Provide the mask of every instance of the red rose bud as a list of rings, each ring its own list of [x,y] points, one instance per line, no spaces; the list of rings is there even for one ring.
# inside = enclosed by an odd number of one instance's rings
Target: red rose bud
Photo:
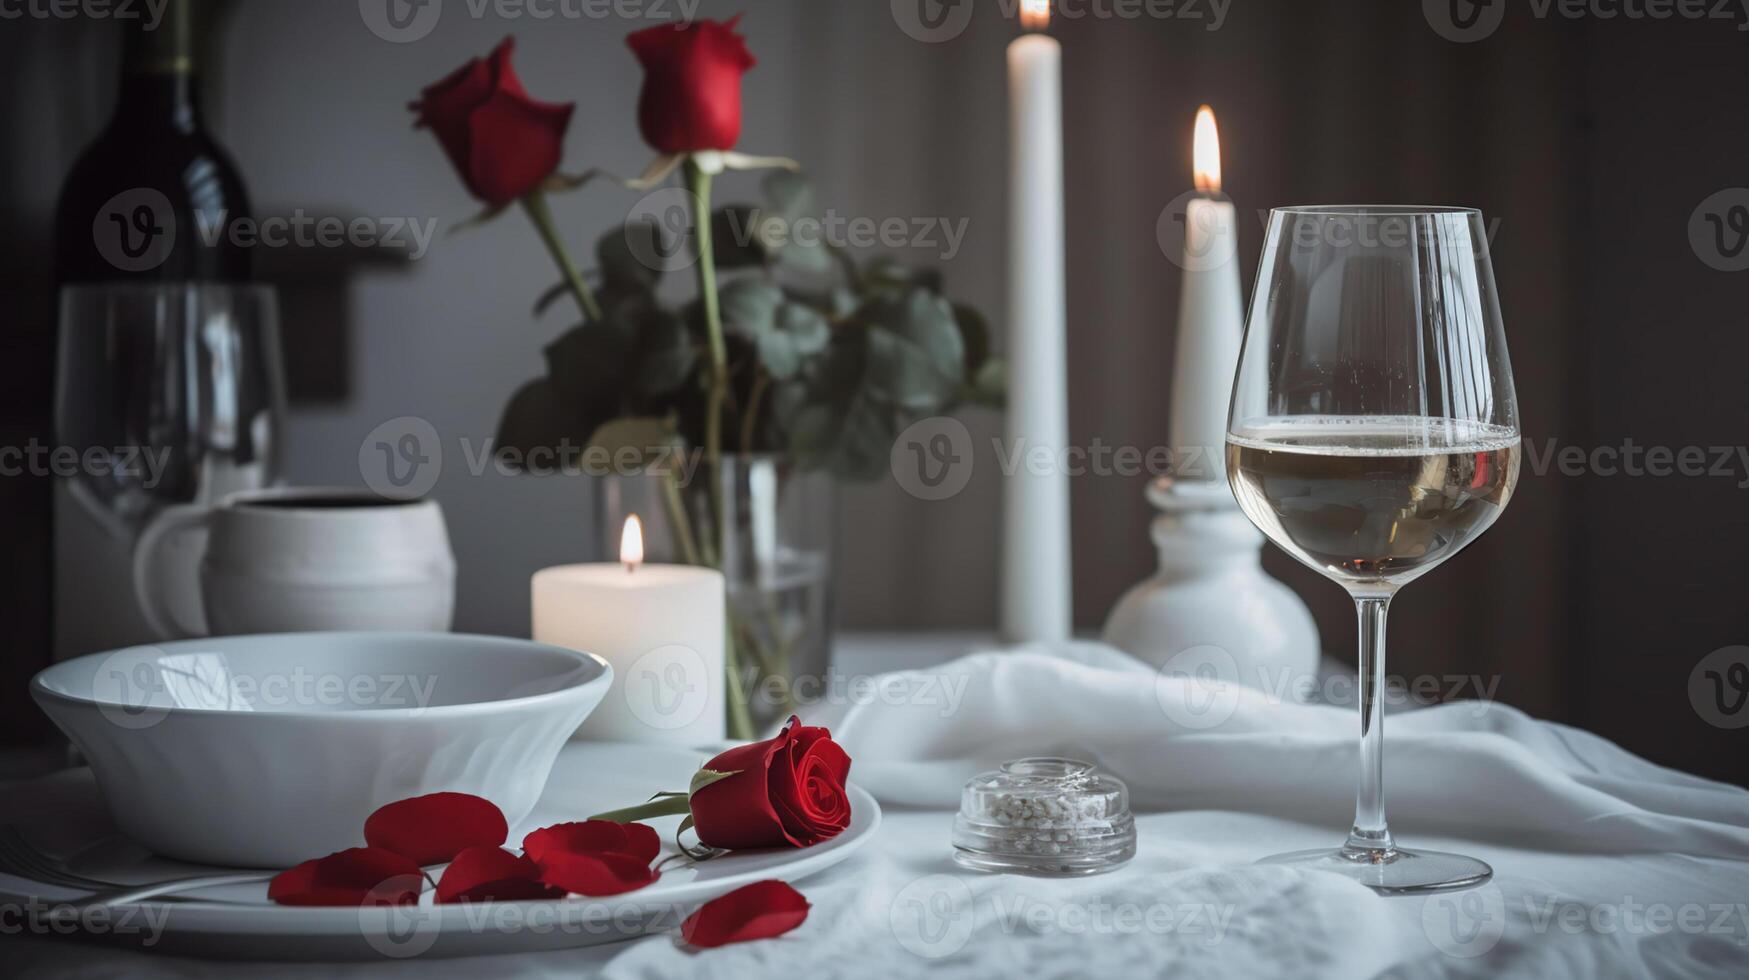
[[[750,884],[707,902],[683,922],[680,935],[685,943],[706,948],[779,936],[799,926],[807,917],[810,907],[805,898],[791,886],[781,881],[768,880]]]
[[[726,22],[702,20],[657,26],[631,34],[626,40],[646,73],[639,103],[639,125],[645,140],[662,154],[731,149],[738,141],[742,123],[741,76],[757,63],[735,30],[738,17]]]
[[[698,840],[711,847],[733,849],[782,846],[805,847],[832,838],[847,828],[851,814],[846,785],[851,759],[823,727],[802,726],[794,716],[776,738],[731,749],[711,760],[704,768],[713,773],[732,773],[703,786],[691,795],[690,807]]]
[[[296,906],[354,906],[388,904],[410,904],[416,902],[423,883],[421,868],[410,859],[399,854],[378,848],[367,847],[348,849],[302,863],[275,876],[269,884],[268,898],[277,904]]]
[[[537,102],[528,96],[510,64],[515,39],[507,38],[485,59],[477,59],[422,92],[422,98],[410,107],[420,115],[416,126],[431,128],[472,195],[493,207],[511,203],[539,187],[558,167],[562,158],[562,144],[575,105]]]
[[[469,794],[445,792],[412,798],[385,805],[371,814],[363,825],[366,844],[404,855],[420,866],[452,861],[462,850],[477,846],[499,847],[508,836],[507,822],[501,810],[489,801]]]

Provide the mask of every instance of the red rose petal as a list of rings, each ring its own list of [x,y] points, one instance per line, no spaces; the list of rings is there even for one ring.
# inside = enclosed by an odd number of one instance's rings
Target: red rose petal
[[[470,794],[443,792],[403,800],[383,806],[370,815],[365,822],[364,833],[367,844],[402,854],[421,866],[452,861],[462,850],[477,846],[501,846],[509,835],[506,819],[497,806],[486,800]]]
[[[418,114],[417,125],[431,129],[472,195],[491,205],[502,206],[534,189],[559,166],[564,136],[572,113],[572,105],[538,102],[529,96],[511,65],[515,39],[507,37],[486,60],[477,58],[423,91],[421,98],[409,107]]]
[[[561,897],[564,892],[541,883],[541,870],[533,861],[495,846],[476,846],[460,852],[445,870],[436,887],[436,902],[441,903],[472,901],[548,899]]]
[[[738,746],[721,753],[703,766],[714,772],[733,774],[705,785],[691,796],[690,803],[698,839],[708,846],[733,850],[783,846],[800,847],[812,842],[798,839],[790,833],[774,805],[770,770],[777,766],[790,741],[794,725],[793,721],[774,739]]]
[[[771,938],[787,933],[806,920],[810,907],[805,897],[784,881],[766,880],[742,887],[706,903],[685,920],[680,928],[684,942],[701,947],[716,947],[731,943]]]
[[[472,143],[466,172],[470,189],[486,203],[496,206],[506,204],[537,188],[562,162],[563,142],[575,105],[543,103],[513,92],[499,91],[467,115]]]
[[[277,904],[299,906],[356,906],[368,904],[410,904],[416,902],[424,880],[418,864],[400,854],[373,847],[344,850],[300,864],[274,877],[269,885],[268,898]]]
[[[609,852],[586,854],[555,850],[547,853],[540,863],[542,882],[567,892],[594,897],[620,894],[645,887],[660,877],[647,863],[625,854]]]
[[[550,853],[558,852],[591,854],[604,852],[617,853],[629,853],[625,826],[608,820],[590,820],[555,824],[534,831],[525,836],[522,844],[525,855],[539,863]]]
[[[690,22],[660,25],[630,34],[626,40],[646,73],[637,108],[640,128],[646,140],[661,153],[680,153],[711,149],[729,150],[737,142],[742,125],[742,75],[757,63],[736,31],[736,21],[720,22],[701,19]]]
[[[629,823],[622,825],[626,835],[625,852],[647,864],[655,860],[661,849],[660,837],[652,827],[639,823]]]
[[[555,851],[580,854],[613,853],[627,855],[648,864],[660,853],[660,838],[653,828],[639,823],[621,823],[605,820],[589,820],[556,824],[529,833],[523,840],[523,852],[538,863],[547,854]]]
[[[704,769],[733,774],[701,787],[691,798],[691,810],[700,842],[730,850],[782,846],[807,847],[835,836],[848,826],[851,810],[843,788],[852,761],[824,727],[803,726],[794,715],[775,738],[732,748],[707,762]]]

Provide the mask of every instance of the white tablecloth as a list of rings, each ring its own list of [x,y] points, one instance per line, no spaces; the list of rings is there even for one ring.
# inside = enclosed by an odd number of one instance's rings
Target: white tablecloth
[[[1325,815],[1193,810],[1138,815],[1139,856],[1121,871],[1075,882],[978,875],[958,870],[948,857],[949,810],[890,806],[876,840],[857,858],[800,885],[815,908],[803,927],[779,940],[701,952],[686,951],[667,936],[568,952],[468,960],[309,966],[208,963],[74,946],[56,940],[8,936],[0,976],[342,977],[785,977],[885,976],[930,973],[948,976],[1241,976],[1246,977],[1749,976],[1749,870],[1727,821],[1708,857],[1635,848],[1616,826],[1579,826],[1570,848],[1516,846],[1484,827],[1460,840],[1399,819],[1393,827],[1412,844],[1473,854],[1492,863],[1497,877],[1483,888],[1432,897],[1384,898],[1337,878],[1251,866],[1269,852],[1333,845],[1343,830]],[[840,673],[854,675],[929,664],[965,649],[963,638],[927,640],[849,640],[841,650]],[[1745,809],[1736,790],[1677,780],[1676,789],[1729,816]],[[1477,792],[1458,778],[1451,782],[1454,799]],[[919,786],[924,799],[939,789]]]

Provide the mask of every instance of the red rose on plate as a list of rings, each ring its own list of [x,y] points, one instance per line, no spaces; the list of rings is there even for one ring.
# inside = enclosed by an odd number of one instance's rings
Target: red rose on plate
[[[778,737],[724,751],[704,766],[706,773],[728,773],[691,793],[690,809],[699,841],[712,847],[731,849],[782,846],[804,847],[832,838],[848,827],[851,811],[845,786],[851,759],[823,727],[802,726],[793,716]]]
[[[562,158],[562,144],[575,105],[538,102],[527,95],[510,62],[515,40],[507,37],[485,60],[477,58],[444,79],[424,90],[421,99],[410,107],[420,115],[416,125],[431,128],[472,195],[494,207],[505,205],[538,188],[558,167]]]
[[[631,34],[627,41],[646,73],[639,104],[639,126],[646,141],[663,154],[732,149],[739,137],[742,123],[741,76],[757,63],[735,29],[738,17],[725,22],[705,20],[654,27]]]

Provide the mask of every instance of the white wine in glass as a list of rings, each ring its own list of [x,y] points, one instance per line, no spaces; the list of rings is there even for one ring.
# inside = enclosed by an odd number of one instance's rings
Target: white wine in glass
[[[1455,554],[1494,523],[1511,497],[1519,474],[1521,441],[1514,390],[1480,213],[1469,209],[1358,206],[1277,209],[1273,211],[1235,384],[1228,431],[1227,467],[1234,494],[1245,513],[1275,545],[1344,587],[1355,600],[1360,627],[1361,759],[1354,826],[1342,847],[1278,855],[1265,861],[1335,871],[1383,892],[1414,892],[1478,884],[1492,876],[1488,865],[1471,857],[1397,847],[1384,818],[1382,692],[1387,608],[1397,590]]]

